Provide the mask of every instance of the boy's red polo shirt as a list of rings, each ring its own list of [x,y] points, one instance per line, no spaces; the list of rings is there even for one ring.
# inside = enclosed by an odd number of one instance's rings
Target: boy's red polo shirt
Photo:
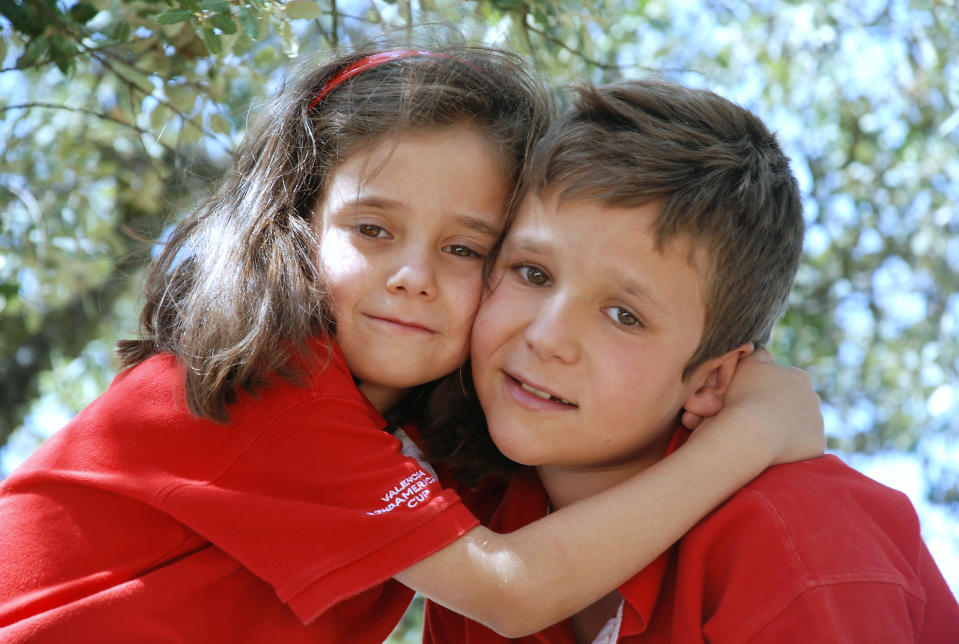
[[[950,643],[959,641],[959,607],[920,537],[918,519],[907,497],[854,471],[832,455],[768,469],[692,529],[677,545],[618,589],[625,599],[619,642],[758,642],[807,644],[811,642],[897,642]],[[516,477],[488,524],[493,531],[510,532],[544,515],[547,498],[532,469]],[[426,642],[476,644],[508,641],[485,627],[428,602]],[[574,643],[571,625],[568,621],[519,641],[526,643]],[[673,444],[686,438],[680,429]]]
[[[478,523],[452,490],[445,490],[420,463],[400,454],[400,441],[383,430],[384,421],[355,386],[341,354],[335,347],[328,364],[301,387],[279,382],[253,396],[245,394],[230,408],[231,423],[221,424],[192,416],[186,407],[181,370],[171,355],[158,355],[118,375],[107,392],[50,439],[0,486],[0,642],[382,642],[400,619],[413,593],[390,577],[456,539]]]

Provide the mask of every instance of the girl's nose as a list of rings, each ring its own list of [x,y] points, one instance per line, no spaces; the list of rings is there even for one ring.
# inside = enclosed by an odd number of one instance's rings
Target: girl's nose
[[[387,280],[387,288],[391,293],[430,298],[436,296],[437,288],[435,274],[426,258],[412,258],[412,261],[403,261],[392,273]]]

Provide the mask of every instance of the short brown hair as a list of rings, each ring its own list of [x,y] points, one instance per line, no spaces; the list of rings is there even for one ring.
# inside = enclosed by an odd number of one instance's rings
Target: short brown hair
[[[684,378],[705,361],[749,341],[761,346],[768,342],[773,325],[784,312],[800,258],[805,228],[799,189],[785,153],[762,121],[748,110],[709,91],[694,89],[659,80],[630,80],[603,86],[581,85],[573,109],[559,119],[537,145],[531,158],[526,189],[537,193],[549,189],[561,189],[560,198],[594,200],[613,207],[637,207],[657,200],[663,205],[653,225],[659,248],[677,235],[688,235],[695,245],[706,249],[706,318],[703,339],[684,369]]]
[[[118,353],[127,367],[160,352],[172,353],[185,365],[187,401],[194,414],[227,421],[227,407],[241,387],[252,391],[265,385],[274,372],[294,379],[298,374],[296,354],[304,354],[309,339],[332,330],[326,293],[315,257],[317,241],[312,223],[315,206],[323,196],[330,173],[352,153],[381,140],[416,130],[443,128],[464,124],[474,127],[502,151],[505,166],[516,181],[530,146],[552,119],[552,104],[542,83],[530,74],[517,56],[485,48],[459,46],[433,49],[434,55],[415,55],[388,61],[349,78],[312,106],[314,99],[336,73],[384,48],[362,48],[323,65],[308,64],[295,71],[296,82],[280,93],[244,140],[231,169],[215,194],[176,226],[147,273],[139,339],[118,343]]]

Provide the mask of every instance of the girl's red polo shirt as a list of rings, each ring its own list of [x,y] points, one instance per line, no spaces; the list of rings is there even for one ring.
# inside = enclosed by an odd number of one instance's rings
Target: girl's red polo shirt
[[[389,578],[446,545],[477,524],[453,491],[443,489],[426,468],[401,454],[399,441],[383,430],[384,421],[354,385],[341,354],[335,347],[324,370],[317,369],[306,387],[279,382],[253,396],[245,394],[230,409],[231,423],[221,424],[193,417],[186,407],[180,368],[170,355],[158,355],[118,375],[107,391],[48,441],[0,486],[0,637],[1,641],[131,641],[382,642],[401,617],[413,593]]]

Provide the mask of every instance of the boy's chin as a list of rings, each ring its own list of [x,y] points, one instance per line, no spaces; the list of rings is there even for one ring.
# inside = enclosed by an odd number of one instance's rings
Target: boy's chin
[[[505,456],[511,460],[522,465],[533,467],[544,464],[542,456],[532,452],[532,450],[526,449],[521,445],[505,437],[501,437],[498,439],[495,433],[491,432],[493,442],[499,451]]]

